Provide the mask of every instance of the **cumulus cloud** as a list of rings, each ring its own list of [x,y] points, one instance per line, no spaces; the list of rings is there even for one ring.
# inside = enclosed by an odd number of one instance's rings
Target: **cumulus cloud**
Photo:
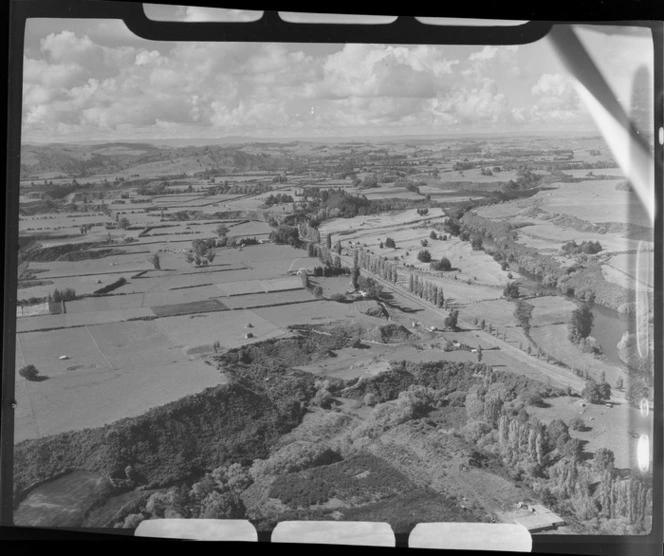
[[[57,34],[50,34],[41,40],[41,50],[46,53],[53,62],[60,63],[76,63],[86,66],[99,65],[104,62],[104,55],[103,48],[92,42],[90,38],[86,35],[80,38],[70,31],[63,31]]]
[[[557,73],[546,73],[541,75],[539,79],[531,88],[531,94],[534,100],[533,104],[527,107],[516,107],[511,110],[511,115],[514,122],[518,124],[580,124],[589,122],[588,114],[575,90],[574,81],[570,77]]]
[[[495,58],[498,52],[498,47],[491,45],[486,45],[481,50],[477,52],[471,53],[469,57],[469,61],[477,61],[475,60],[484,61],[491,60]]]
[[[457,60],[447,59],[439,47],[386,47],[366,45],[347,45],[332,54],[317,56],[305,53],[297,47],[278,44],[198,43],[180,43],[168,51],[136,47],[108,48],[97,45],[88,37],[64,31],[57,34],[50,34],[41,41],[44,60],[26,60],[25,86],[26,124],[57,123],[68,105],[73,116],[84,128],[109,130],[122,126],[146,126],[179,122],[224,128],[294,126],[309,124],[326,125],[391,124],[401,122],[426,122],[426,116],[412,114],[427,109],[426,99],[435,98],[447,85]],[[62,100],[61,108],[47,117],[41,105]],[[316,104],[315,117],[302,109],[302,101]]]
[[[485,45],[483,48],[469,55],[465,69],[462,70],[462,74],[469,78],[481,79],[486,76],[488,71],[499,71],[514,76],[520,76],[523,72],[518,62],[518,57],[519,45],[513,45],[498,46],[490,45]]]
[[[532,87],[530,105],[511,107],[507,93],[501,89],[501,75],[518,65],[519,46],[491,46],[467,50],[433,46],[410,46],[350,44],[322,49],[301,45],[249,43],[154,43],[146,41],[116,46],[99,45],[89,34],[66,30],[42,36],[38,52],[24,59],[23,119],[27,136],[72,133],[88,137],[126,133],[133,137],[144,137],[154,133],[284,133],[292,131],[334,133],[357,129],[367,133],[408,128],[412,131],[434,132],[457,125],[480,127],[556,119],[561,120],[578,108],[572,85],[556,74],[544,74]]]
[[[141,65],[146,65],[156,61],[160,58],[160,53],[155,50],[149,51],[145,50],[141,50],[136,56],[135,60],[135,64],[140,66]]]
[[[547,74],[542,75],[538,81],[531,89],[532,95],[541,99],[556,99],[561,106],[575,107],[578,105],[578,97],[575,92],[572,79],[561,74]]]
[[[340,51],[329,56],[324,62],[322,80],[308,88],[308,95],[331,98],[343,98],[349,96],[374,97],[381,96],[414,97],[424,98],[433,96],[437,87],[446,81],[442,78],[452,75],[452,69],[459,61],[444,58],[442,48],[423,46],[414,47],[392,46],[387,47],[361,44],[348,44]]]
[[[433,110],[438,114],[446,114],[454,119],[455,123],[495,122],[494,123],[505,121],[508,114],[508,102],[506,96],[499,91],[494,80],[486,78],[476,87],[457,87],[449,95],[437,98],[433,105]]]

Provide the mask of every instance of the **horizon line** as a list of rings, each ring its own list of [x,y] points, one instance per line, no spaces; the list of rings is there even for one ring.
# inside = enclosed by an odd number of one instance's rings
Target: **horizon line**
[[[383,141],[391,141],[413,139],[435,140],[440,139],[452,139],[456,136],[471,137],[514,136],[520,135],[524,137],[552,135],[588,135],[594,137],[601,137],[599,130],[593,129],[587,130],[548,130],[544,131],[530,130],[478,131],[461,131],[454,133],[420,134],[370,135],[292,136],[261,137],[252,135],[230,135],[215,137],[178,137],[131,139],[104,139],[52,140],[48,141],[38,140],[29,140],[21,141],[21,146],[28,145],[53,145],[68,144],[91,145],[124,143],[135,144],[152,144],[193,141],[197,142],[208,141],[211,146],[217,142],[231,141],[257,143],[290,142],[318,142]]]

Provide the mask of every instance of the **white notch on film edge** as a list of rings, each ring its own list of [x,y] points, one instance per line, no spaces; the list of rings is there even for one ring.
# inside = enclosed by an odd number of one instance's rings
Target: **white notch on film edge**
[[[424,523],[416,525],[409,538],[409,548],[457,549],[475,549],[520,552],[532,551],[532,537],[524,526],[517,524],[456,523]],[[388,523],[317,521],[287,521],[277,524],[272,534],[272,543],[294,543],[393,547],[397,544],[393,531]],[[200,519],[153,519],[141,522],[135,532],[135,536],[144,537],[210,541],[224,541],[257,542],[257,533],[251,522],[244,520]]]
[[[211,541],[250,542],[258,542],[258,536],[255,527],[247,520],[201,519],[170,519],[166,518],[145,520],[140,523],[135,531],[134,535],[140,537],[146,537]]]
[[[637,463],[640,470],[645,473],[649,470],[650,464],[650,442],[648,434],[642,434],[639,438],[637,445]]]
[[[323,521],[285,521],[277,524],[272,533],[271,539],[272,543],[299,543],[345,545],[391,547],[396,546],[396,539],[390,524],[381,522]]]
[[[518,524],[492,523],[420,523],[414,528],[410,535],[408,544],[409,548],[426,548],[452,550],[488,550],[518,552],[530,552],[532,548],[532,540],[531,535],[527,528]]]

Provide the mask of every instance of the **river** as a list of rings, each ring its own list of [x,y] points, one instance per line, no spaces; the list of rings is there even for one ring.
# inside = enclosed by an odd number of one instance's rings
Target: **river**
[[[613,310],[600,305],[592,305],[592,312],[594,316],[594,322],[591,330],[591,334],[597,341],[602,348],[603,352],[606,356],[608,362],[616,365],[625,366],[618,354],[617,344],[625,332],[634,327],[629,316],[620,314]]]
[[[594,318],[593,326],[590,335],[596,339],[606,357],[606,362],[618,366],[625,367],[625,363],[619,357],[617,346],[625,331],[633,329],[633,316],[623,315],[612,309],[594,303],[591,307]],[[535,291],[544,291],[549,294],[564,297],[562,293],[555,288],[543,286],[532,276],[520,270],[521,277],[519,280],[526,288]],[[582,302],[575,301],[580,307]]]

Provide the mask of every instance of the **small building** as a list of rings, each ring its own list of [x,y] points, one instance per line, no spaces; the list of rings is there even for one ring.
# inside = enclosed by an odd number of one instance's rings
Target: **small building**
[[[547,508],[540,504],[533,504],[524,509],[519,510],[519,515],[513,520],[517,523],[527,528],[530,533],[553,529],[565,524],[565,521],[559,516]]]

